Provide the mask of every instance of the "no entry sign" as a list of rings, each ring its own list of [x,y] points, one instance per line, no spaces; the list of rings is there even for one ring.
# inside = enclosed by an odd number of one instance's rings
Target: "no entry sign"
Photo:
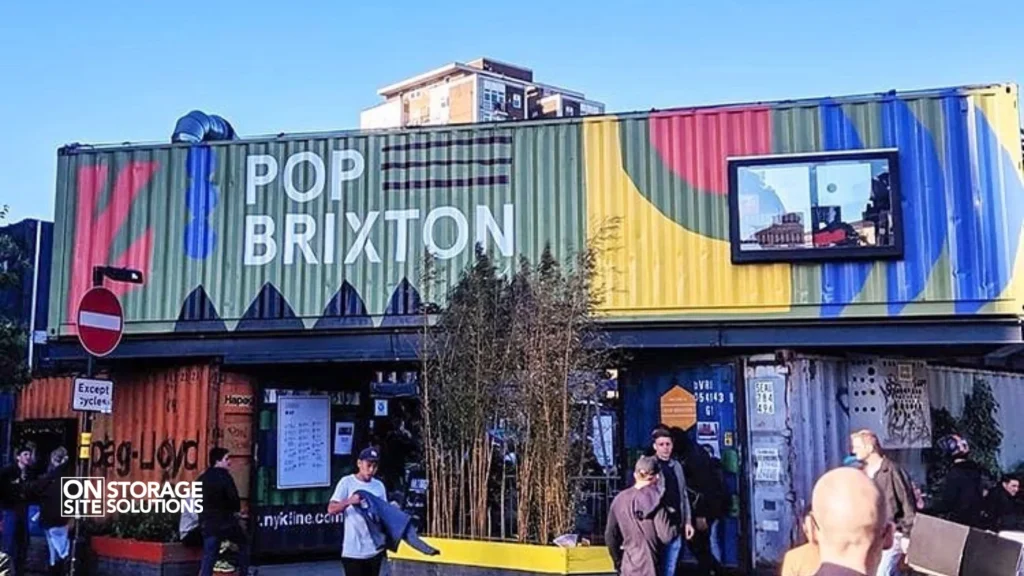
[[[84,294],[79,305],[78,314],[78,337],[84,349],[92,355],[101,357],[110,354],[118,345],[122,337],[123,327],[123,309],[117,297],[108,289],[101,287],[94,287]]]

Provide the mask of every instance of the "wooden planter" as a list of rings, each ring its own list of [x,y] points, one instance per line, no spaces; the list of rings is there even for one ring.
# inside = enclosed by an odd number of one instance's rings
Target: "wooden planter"
[[[107,536],[93,536],[90,540],[90,546],[95,562],[95,575],[100,576],[113,575],[138,576],[193,576],[198,573],[202,554],[201,548],[188,548],[180,543],[169,543],[149,542],[116,538]]]

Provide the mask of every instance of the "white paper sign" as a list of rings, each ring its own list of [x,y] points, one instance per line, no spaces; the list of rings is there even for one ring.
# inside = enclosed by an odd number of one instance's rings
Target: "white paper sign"
[[[295,397],[279,396],[277,409],[277,489],[324,487],[331,485],[330,470],[330,418],[331,402],[328,396]]]
[[[756,448],[754,454],[756,470],[755,480],[761,482],[779,483],[781,477],[781,462],[779,456],[778,450],[773,448]]]
[[[354,431],[355,424],[351,422],[336,422],[335,427],[334,454],[343,456],[352,454]]]
[[[388,414],[388,400],[384,399],[376,399],[374,409],[376,417],[386,417]]]
[[[113,391],[113,382],[108,380],[77,378],[74,380],[73,401],[73,409],[77,411],[99,412],[108,414],[112,411]]]

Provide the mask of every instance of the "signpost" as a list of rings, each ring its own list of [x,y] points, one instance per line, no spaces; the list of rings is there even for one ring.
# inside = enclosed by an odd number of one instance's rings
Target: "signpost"
[[[83,295],[76,315],[78,338],[87,355],[86,377],[74,379],[73,410],[85,412],[83,430],[80,434],[78,475],[88,477],[90,472],[92,419],[95,412],[110,413],[113,399],[113,381],[94,378],[94,358],[108,356],[117,348],[122,339],[124,324],[123,308],[117,296],[103,285],[104,279],[135,284],[143,284],[143,274],[136,270],[103,266],[95,266],[92,271],[92,288]],[[74,537],[71,542],[70,573],[75,576],[79,535],[77,522]]]

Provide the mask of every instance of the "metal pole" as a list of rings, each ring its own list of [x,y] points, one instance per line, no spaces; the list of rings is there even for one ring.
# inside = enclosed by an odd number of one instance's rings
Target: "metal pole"
[[[92,411],[86,411],[83,429],[80,434],[78,461],[76,468],[77,475],[83,477],[89,477],[91,466],[91,439],[93,415]],[[83,518],[75,517],[74,536],[71,541],[70,562],[70,576],[76,576],[78,544],[80,538]],[[92,277],[92,287],[103,286],[103,275],[100,267],[94,267]],[[92,379],[95,374],[94,355],[87,353],[86,378]]]

